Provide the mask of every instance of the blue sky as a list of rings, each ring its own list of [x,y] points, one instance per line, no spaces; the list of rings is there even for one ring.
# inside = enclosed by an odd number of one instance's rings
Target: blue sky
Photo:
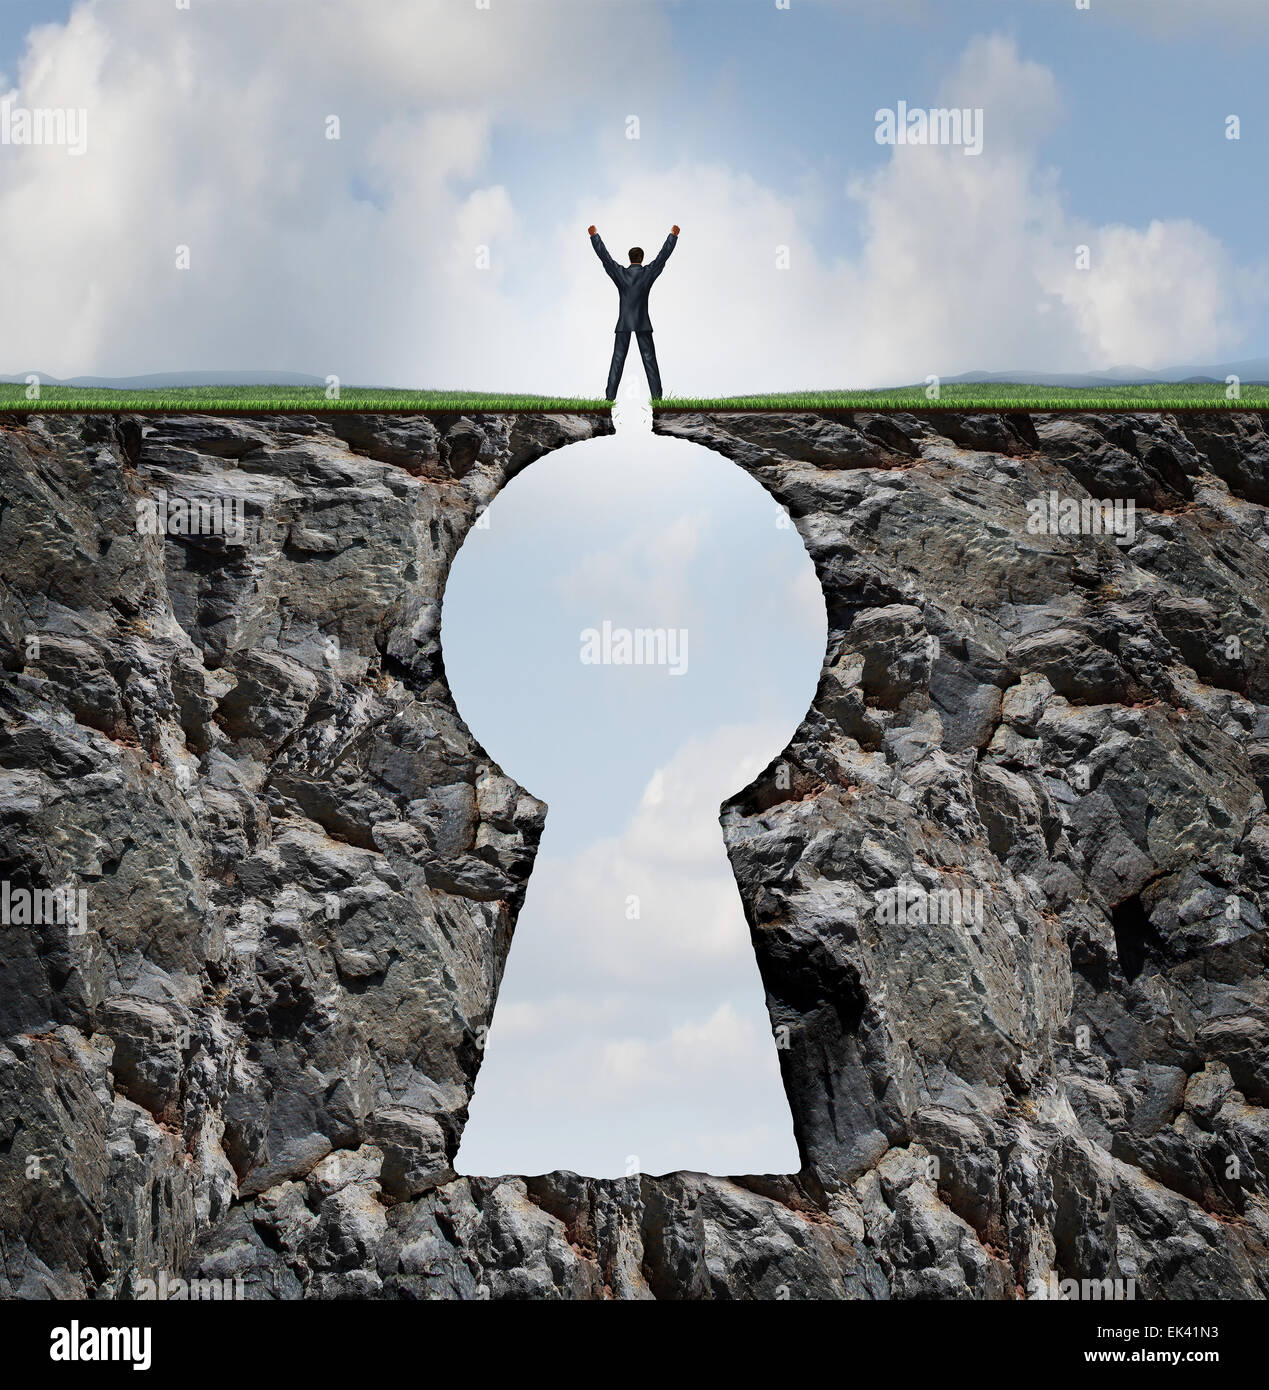
[[[572,445],[522,472],[490,505],[486,528],[471,531],[455,562],[444,600],[442,636],[447,678],[468,725],[505,770],[549,804],[546,829],[516,930],[458,1162],[463,1173],[542,1172],[563,1166],[598,1176],[621,1176],[633,1157],[642,1171],[793,1171],[799,1165],[758,970],[717,818],[720,801],[744,788],[786,745],[813,699],[827,636],[824,600],[800,536],[762,486],[717,454],[684,441],[655,438],[624,418],[616,435]],[[582,664],[582,633],[609,621],[616,627],[673,629],[687,634],[683,667]]]
[[[1249,258],[1262,254],[1269,215],[1269,173],[1265,172],[1269,105],[1265,43],[1247,43],[1241,28],[1225,33],[1213,22],[1198,43],[1192,31],[1145,30],[1116,16],[1121,7],[1099,0],[1088,14],[1044,0],[970,0],[913,8],[909,20],[890,18],[877,6],[795,4],[780,12],[767,0],[709,0],[666,6],[674,55],[669,73],[622,72],[607,96],[609,114],[654,110],[655,128],[644,135],[702,159],[738,160],[779,192],[794,196],[810,180],[828,191],[882,165],[887,155],[874,141],[874,112],[902,97],[917,105],[954,64],[969,35],[1009,35],[1025,54],[1051,67],[1065,91],[1062,121],[1039,145],[1043,158],[1061,168],[1065,185],[1084,214],[1097,221],[1136,222],[1147,216],[1197,216],[1233,250]],[[590,132],[574,127],[558,145],[555,133],[508,130],[499,147],[524,194],[553,183],[552,174],[571,157],[585,158]],[[859,249],[858,227],[827,213],[817,228],[817,242],[829,253],[849,254]],[[1243,142],[1215,145],[1211,137],[1231,111],[1243,113]],[[649,5],[626,6],[632,25]]]
[[[683,744],[724,724],[777,724],[785,733],[758,766],[778,755],[811,703],[825,644],[823,601],[799,535],[784,512],[759,485],[718,455],[683,441],[633,436],[623,429],[619,442],[610,437],[563,449],[517,477],[489,508],[483,529],[471,530],[453,567],[443,603],[443,633],[447,678],[468,724],[509,774],[552,804],[551,833],[557,850],[573,852],[600,836],[619,832],[636,808],[651,770],[668,763]],[[607,620],[615,627],[686,630],[686,670],[678,677],[657,666],[582,665],[580,636]],[[636,364],[626,389],[647,391]]]
[[[657,290],[667,389],[683,394],[893,383],[972,370],[1073,370],[1235,360],[1269,353],[1267,29],[1260,0],[1041,0],[792,0],[786,11],[767,0],[494,0],[486,12],[463,0],[193,1],[189,12],[149,0],[16,0],[0,12],[0,61],[19,104],[83,107],[89,114],[89,153],[77,159],[45,149],[0,148],[0,221],[10,256],[28,271],[11,295],[4,371],[116,375],[182,369],[304,371],[353,383],[591,392],[601,385],[610,313],[583,231],[594,220],[616,248],[659,241],[672,221],[685,228],[674,274]],[[902,101],[925,108],[955,101],[985,110],[983,156],[878,146],[874,113]],[[324,139],[322,121],[333,112],[343,123],[338,144]],[[1093,248],[1091,271],[1073,272],[1078,244]],[[192,268],[175,270],[175,246],[191,246]],[[1223,138],[1228,115],[1241,118],[1241,140]],[[791,250],[789,271],[774,270],[777,246]],[[640,139],[626,139],[627,116],[640,117]]]

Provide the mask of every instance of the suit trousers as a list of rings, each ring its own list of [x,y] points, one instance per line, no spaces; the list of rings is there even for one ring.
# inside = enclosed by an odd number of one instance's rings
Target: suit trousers
[[[656,356],[652,330],[635,332],[651,394],[654,399],[662,396],[662,385]],[[615,400],[629,348],[630,330],[618,330],[615,335],[615,345],[607,384],[606,397],[609,401]]]

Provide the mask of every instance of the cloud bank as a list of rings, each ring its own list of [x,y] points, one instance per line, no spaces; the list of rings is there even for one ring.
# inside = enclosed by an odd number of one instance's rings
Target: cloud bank
[[[24,106],[87,109],[88,153],[5,147],[0,222],[11,266],[5,370],[116,375],[175,369],[284,369],[336,375],[348,383],[599,393],[612,326],[612,296],[583,232],[595,220],[614,248],[658,241],[674,221],[685,233],[653,301],[667,390],[682,394],[886,384],[979,369],[1093,369],[1127,361],[1148,366],[1235,355],[1267,284],[1262,268],[1239,266],[1198,220],[1145,217],[1140,225],[1090,225],[1065,198],[1060,171],[1043,163],[1043,139],[1062,118],[1063,96],[1053,72],[998,35],[973,38],[943,82],[941,100],[984,110],[985,148],[979,159],[945,147],[892,147],[844,186],[790,197],[740,156],[702,158],[608,130],[593,136],[592,159],[543,164],[540,152],[590,126],[599,96],[640,72],[643,109],[672,88],[679,63],[662,8],[645,4],[633,26],[618,6],[495,5],[490,12],[434,0],[203,5],[184,11],[136,0],[78,0],[67,23],[34,29],[10,97]],[[837,258],[819,251],[817,229],[826,216],[859,228],[857,253]],[[539,154],[532,188],[519,180],[515,141]],[[1246,8],[1227,0],[1232,23]]]

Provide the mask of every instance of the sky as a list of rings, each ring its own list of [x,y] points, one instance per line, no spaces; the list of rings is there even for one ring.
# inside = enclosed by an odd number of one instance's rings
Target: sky
[[[585,235],[595,222],[615,256],[683,232],[651,303],[666,392],[709,395],[892,385],[973,371],[1075,371],[1227,362],[1269,355],[1269,23],[1256,0],[765,0],[277,0],[8,0],[0,9],[0,88],[11,108],[85,111],[86,149],[0,143],[0,224],[6,267],[0,373],[115,376],[182,371],[303,372],[361,385],[601,395],[611,349],[616,300]],[[641,431],[630,416],[616,437],[570,446],[516,478],[463,547],[445,598],[442,643],[459,710],[496,759],[552,809],[510,956],[459,1161],[464,1172],[665,1170],[782,1171],[797,1165],[756,968],[716,821],[718,804],[780,752],[809,704],[825,642],[822,598],[801,543],[757,485],[717,455]],[[582,664],[581,631],[603,624],[688,629],[688,671]],[[879,111],[981,110],[982,148],[877,143]],[[635,352],[622,390],[647,396]]]
[[[8,259],[25,270],[6,287],[4,372],[117,375],[179,370],[291,370],[358,384],[599,394],[614,314],[584,231],[593,221],[615,251],[659,244],[673,222],[684,236],[653,303],[666,390],[682,395],[897,384],[972,370],[1078,370],[1228,361],[1269,354],[1268,31],[1261,0],[946,0],[536,0],[254,0],[8,0],[0,13],[0,68],[14,105],[87,112],[87,152],[0,144],[0,218]],[[983,111],[983,148],[878,145],[876,113],[904,103],[921,110],[951,104]]]
[[[533,1174],[565,1168],[605,1178],[638,1171],[789,1172],[800,1167],[757,966],[718,822],[720,802],[743,789],[784,749],[813,700],[828,633],[824,600],[809,557],[787,515],[757,482],[716,453],[685,441],[655,438],[623,420],[616,435],[576,444],[535,463],[498,495],[457,556],[443,602],[442,638],[447,680],[471,730],[506,772],[548,803],[546,829],[516,929],[458,1159],[459,1172]],[[581,635],[608,622],[615,628],[686,632],[672,665],[585,664]]]

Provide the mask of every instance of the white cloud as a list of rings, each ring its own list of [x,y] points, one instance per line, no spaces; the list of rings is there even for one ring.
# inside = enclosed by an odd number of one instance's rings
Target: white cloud
[[[1251,299],[1264,296],[1264,276],[1236,266],[1218,240],[1192,221],[1152,219],[1142,228],[1092,225],[1067,206],[1058,172],[1040,162],[1041,142],[1062,117],[1062,98],[1052,71],[1020,55],[1012,39],[974,38],[942,86],[940,101],[984,108],[986,149],[976,158],[949,147],[894,147],[878,171],[851,182],[841,210],[864,230],[857,258],[824,260],[805,233],[818,214],[818,195],[804,204],[778,195],[753,177],[717,163],[633,171],[603,203],[579,202],[550,259],[568,274],[556,380],[601,380],[611,315],[610,293],[576,229],[592,216],[613,246],[652,241],[651,230],[674,220],[684,232],[652,300],[665,389],[682,395],[901,383],[968,370],[1095,369],[1129,361],[1148,367],[1232,355],[1241,346]],[[1076,271],[1077,247],[1091,247],[1092,269]],[[780,247],[788,247],[789,269],[777,268]]]
[[[741,967],[740,980],[751,976],[752,950],[717,818],[721,801],[743,789],[785,747],[793,729],[766,724],[723,727],[708,738],[691,740],[651,776],[631,820],[620,835],[596,841],[570,859],[538,858],[525,911],[531,915],[534,950],[546,964],[564,958],[615,981],[654,986],[671,974],[682,980],[685,969],[715,971],[724,965]],[[638,918],[629,917],[631,897],[637,899]]]
[[[495,5],[490,12],[445,0],[273,1],[266,7],[196,4],[188,11],[146,0],[78,0],[67,23],[32,29],[13,98],[21,105],[86,108],[89,153],[77,159],[47,148],[6,148],[0,223],[9,262],[24,267],[6,309],[7,368],[64,375],[200,368],[273,367],[335,373],[347,381],[496,386],[499,341],[507,344],[506,368],[524,360],[532,335],[505,331],[517,318],[498,286],[519,261],[530,265],[507,193],[487,172],[492,132],[500,120],[543,133],[597,94],[630,60],[656,71],[665,41],[662,17],[654,8],[631,30],[594,6]],[[476,269],[476,246],[496,247],[490,270]],[[190,246],[191,270],[175,269],[176,246]],[[340,117],[342,139],[324,138],[329,115]]]
[[[1231,338],[1237,272],[1223,246],[1202,227],[1188,220],[1152,221],[1145,230],[1113,225],[1091,231],[1089,244],[1095,274],[1069,269],[1050,282],[1074,318],[1085,341],[1098,343],[1104,363],[1153,366],[1184,360],[1203,361],[1217,357]],[[1186,345],[1179,357],[1177,344]]]
[[[613,621],[675,625],[688,621],[692,587],[687,577],[711,522],[707,514],[695,512],[677,517],[668,524],[662,519],[633,528],[623,544],[583,555],[571,571],[560,579],[557,592],[567,599],[592,603]]]
[[[791,1171],[798,1163],[757,965],[717,820],[719,800],[740,789],[779,751],[789,731],[760,726],[735,726],[686,745],[652,776],[626,831],[564,860],[539,858],[517,928],[460,1156],[463,1172],[534,1171],[561,1166],[599,1176],[619,1171],[627,1153],[638,1153],[645,1172],[687,1167],[718,1171]],[[640,899],[637,918],[626,915],[631,894]]]
[[[0,218],[9,263],[24,269],[9,285],[6,308],[7,370],[115,374],[182,368],[283,368],[337,374],[346,382],[599,392],[607,371],[613,299],[583,233],[594,219],[618,253],[635,241],[654,248],[675,220],[685,232],[652,302],[666,388],[680,394],[884,384],[975,368],[1083,368],[1234,355],[1242,342],[1242,314],[1263,302],[1266,277],[1258,267],[1239,267],[1199,224],[1143,215],[1140,226],[1088,226],[1037,153],[1062,108],[1054,74],[999,37],[971,40],[944,93],[986,109],[987,147],[978,159],[947,149],[894,148],[876,171],[835,192],[808,175],[798,196],[778,195],[760,176],[717,159],[666,163],[648,93],[675,78],[665,9],[647,4],[633,26],[615,6],[495,5],[490,12],[441,0],[269,4],[265,41],[258,7],[196,4],[189,12],[143,0],[79,0],[66,23],[32,30],[15,97],[24,104],[87,107],[90,150],[79,159],[46,149],[7,149]],[[498,142],[509,133],[541,143],[594,124],[593,109],[637,71],[650,135],[634,143],[596,125],[593,158],[563,172],[530,218]],[[856,220],[864,235],[855,258],[823,258],[811,237],[823,217]],[[1116,14],[1208,18],[1211,5],[1123,2]],[[1261,4],[1223,0],[1217,23],[1237,24]],[[1073,271],[1076,245],[1092,247],[1093,270]],[[343,139],[323,138],[329,114],[341,117]],[[190,246],[192,269],[175,270],[176,246]],[[489,269],[477,268],[477,246],[491,248]],[[790,269],[777,269],[777,247],[789,247]],[[547,225],[540,206],[566,209]]]
[[[628,1037],[606,1043],[602,1051],[598,1078],[606,1095],[617,1094],[628,1098],[641,1093],[654,1095],[679,1088],[685,1075],[692,1075],[697,1082],[712,1085],[740,1080],[746,1085],[755,1075],[778,1081],[778,1065],[769,1028],[760,1028],[754,1018],[742,1016],[732,1004],[724,1002],[708,1018],[684,1021],[659,1038]]]
[[[788,291],[724,309],[730,317],[714,327],[729,361],[713,348],[708,378],[716,390],[726,382],[758,384],[764,371],[769,389],[843,382],[877,386],[967,369],[1094,368],[1129,359],[1147,366],[1219,353],[1239,341],[1239,285],[1233,268],[1217,241],[1189,222],[1155,222],[1146,230],[1089,227],[1071,216],[1063,204],[1056,175],[1039,164],[1035,148],[1059,112],[1056,84],[1044,68],[1020,58],[1012,41],[995,38],[974,40],[944,87],[944,97],[984,108],[987,146],[979,158],[945,147],[897,147],[878,174],[856,181],[850,191],[866,231],[862,253],[854,264],[819,265],[810,248],[798,248],[804,270],[787,273]],[[742,227],[753,220],[731,211],[752,198],[749,189],[711,188],[710,217]],[[719,283],[695,291],[724,301],[723,284],[736,282],[739,268],[725,257],[710,263]],[[714,320],[699,302],[686,304],[679,331],[690,332],[690,322]],[[1075,273],[1076,247],[1092,246],[1093,269]],[[770,231],[746,249],[753,265],[773,239]],[[823,314],[825,304],[842,304],[841,318]],[[772,231],[779,216],[772,207],[765,213]]]
[[[471,532],[450,573],[443,626],[446,671],[460,711],[494,758],[550,805],[543,839],[514,936],[460,1160],[468,1172],[531,1171],[563,1166],[594,1174],[621,1172],[627,1155],[636,1152],[651,1172],[687,1165],[719,1171],[785,1169],[796,1162],[757,965],[718,820],[720,801],[744,788],[787,744],[812,697],[826,642],[825,606],[805,547],[769,494],[735,465],[696,444],[622,433],[552,454],[518,477],[490,508],[488,530]],[[691,669],[681,680],[652,669],[583,667],[576,659],[578,627],[627,612],[645,624],[690,622]]]

